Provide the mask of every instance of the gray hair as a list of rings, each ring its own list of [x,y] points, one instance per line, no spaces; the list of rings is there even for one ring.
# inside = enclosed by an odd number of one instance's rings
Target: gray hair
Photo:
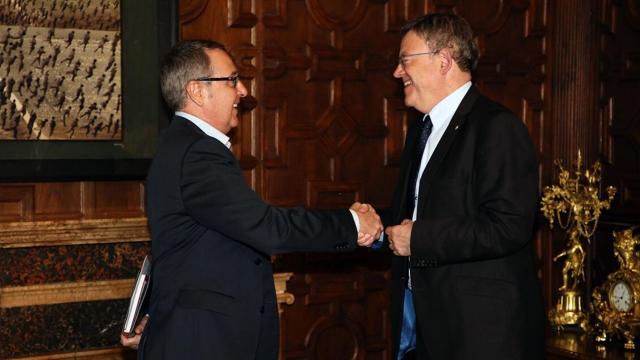
[[[448,47],[453,50],[452,54],[454,59],[462,71],[466,72],[470,72],[476,68],[478,60],[478,50],[471,27],[465,19],[455,14],[443,13],[435,13],[418,17],[402,27],[401,31],[402,35],[412,31],[422,38],[433,51],[438,51]]]
[[[186,94],[186,86],[188,82],[201,76],[206,76],[210,72],[211,64],[205,50],[220,49],[227,52],[223,44],[210,40],[190,40],[180,42],[175,45],[166,56],[162,63],[160,73],[160,82],[162,94],[166,103],[172,111],[177,111],[185,106]]]

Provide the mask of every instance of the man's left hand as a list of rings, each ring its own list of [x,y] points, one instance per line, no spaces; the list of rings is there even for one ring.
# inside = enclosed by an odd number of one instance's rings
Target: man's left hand
[[[135,329],[135,335],[132,337],[126,337],[121,334],[120,339],[122,346],[131,348],[137,350],[141,339],[142,332],[143,332],[149,317],[148,315],[145,315],[138,324]]]
[[[410,246],[412,226],[414,222],[408,219],[404,219],[400,225],[390,226],[385,229],[385,233],[387,234],[389,241],[389,246],[395,255],[400,256],[411,256],[411,250]]]

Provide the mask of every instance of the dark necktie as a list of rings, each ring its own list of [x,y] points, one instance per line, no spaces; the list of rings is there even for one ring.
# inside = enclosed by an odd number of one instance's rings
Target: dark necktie
[[[407,209],[407,218],[412,218],[417,199],[415,195],[415,191],[418,179],[418,175],[422,158],[427,141],[432,131],[433,125],[429,115],[427,115],[419,124],[420,136],[413,151],[413,156],[408,190]],[[407,288],[404,289],[404,294],[403,317],[400,337],[399,350],[397,357],[398,360],[403,359],[406,352],[416,348],[416,325],[415,312],[412,295],[412,291],[407,283]]]
[[[419,124],[420,137],[416,143],[413,152],[413,162],[411,168],[411,172],[409,180],[407,197],[408,195],[407,208],[407,218],[411,218],[416,204],[417,199],[415,192],[418,179],[418,175],[422,158],[427,141],[432,131],[433,125],[429,115],[427,115]]]

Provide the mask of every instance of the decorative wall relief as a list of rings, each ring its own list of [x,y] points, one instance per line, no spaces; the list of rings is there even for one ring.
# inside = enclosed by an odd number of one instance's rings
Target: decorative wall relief
[[[51,2],[36,0],[25,0],[15,1],[3,0],[0,9],[0,119],[0,140],[102,140],[122,138],[121,93],[121,51],[120,0],[55,0]]]
[[[0,0],[0,181],[27,181],[124,178],[143,178],[155,151],[159,132],[169,121],[170,115],[161,98],[159,83],[159,62],[177,38],[177,0]]]

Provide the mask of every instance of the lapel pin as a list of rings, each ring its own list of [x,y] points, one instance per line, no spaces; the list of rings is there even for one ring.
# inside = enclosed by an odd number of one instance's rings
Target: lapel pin
[[[454,129],[454,130],[458,130],[459,126],[460,125],[456,125]]]

